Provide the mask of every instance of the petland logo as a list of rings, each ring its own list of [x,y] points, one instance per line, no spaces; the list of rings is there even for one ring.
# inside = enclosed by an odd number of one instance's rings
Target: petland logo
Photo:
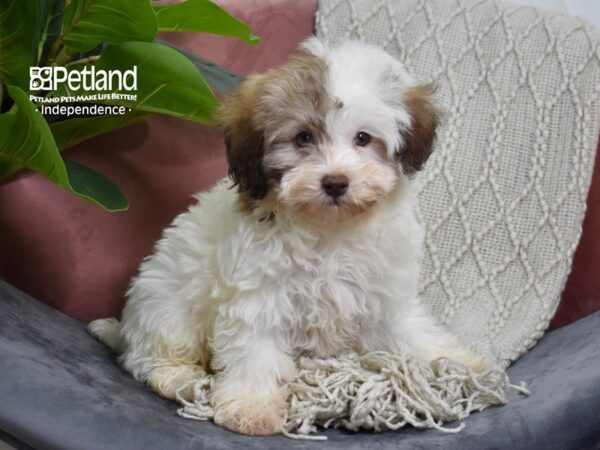
[[[81,70],[67,70],[67,68],[59,66],[53,67],[30,67],[30,90],[34,91],[41,90],[54,91],[60,86],[65,83],[69,90],[74,91],[137,91],[137,66],[125,71],[117,70],[96,70],[96,66],[86,66]]]
[[[132,110],[126,105],[137,101],[137,81],[137,66],[133,66],[131,70],[97,70],[95,66],[86,66],[79,70],[68,70],[64,67],[30,67],[30,91],[50,91],[48,95],[29,95],[30,101],[40,104],[40,111],[44,116],[57,115],[71,117],[111,115],[123,115]],[[62,94],[56,95],[57,90]]]

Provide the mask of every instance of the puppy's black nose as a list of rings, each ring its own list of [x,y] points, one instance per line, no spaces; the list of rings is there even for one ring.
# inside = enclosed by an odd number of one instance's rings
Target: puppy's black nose
[[[348,178],[344,175],[328,175],[322,178],[322,187],[326,194],[330,196],[335,199],[343,195],[347,191],[349,184]]]

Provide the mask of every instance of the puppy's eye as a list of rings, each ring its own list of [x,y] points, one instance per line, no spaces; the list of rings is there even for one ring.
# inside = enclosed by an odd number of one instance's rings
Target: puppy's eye
[[[358,146],[365,146],[370,142],[371,138],[371,137],[368,133],[360,131],[361,132],[358,132],[354,138],[354,144]]]
[[[309,146],[313,144],[313,138],[311,134],[308,132],[304,131],[297,134],[294,139],[295,143],[300,147],[305,147]]]

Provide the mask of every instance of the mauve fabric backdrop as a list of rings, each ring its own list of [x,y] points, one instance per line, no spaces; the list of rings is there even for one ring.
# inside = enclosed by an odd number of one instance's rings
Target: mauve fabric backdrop
[[[0,186],[0,277],[37,298],[81,321],[88,322],[94,318],[120,315],[128,282],[165,227],[192,202],[191,194],[210,187],[227,172],[222,135],[218,129],[162,115],[81,144],[66,153],[68,157],[90,166],[111,178],[121,186],[129,198],[130,208],[127,212],[110,213],[79,199],[32,172],[23,172]],[[254,33],[262,39],[260,45],[252,46],[233,38],[194,34],[167,34],[161,37],[241,74],[260,72],[283,63],[297,48],[300,42],[312,33],[317,0],[219,0],[220,4],[233,15],[249,23]]]
[[[128,282],[165,227],[191,203],[191,194],[210,187],[226,173],[223,139],[219,130],[169,117],[161,116],[91,140],[67,151],[68,157],[88,165],[111,177],[125,190],[130,201],[129,211],[119,213],[109,213],[78,199],[34,173],[23,172],[0,185],[0,277],[41,300],[77,319],[86,323],[95,318],[120,315]],[[234,15],[248,22],[262,41],[258,46],[250,46],[236,39],[209,35],[171,34],[162,37],[241,74],[260,72],[282,63],[313,30],[316,0],[219,0],[220,4]],[[597,157],[582,239],[574,259],[574,265],[563,296],[563,301],[551,327],[561,326],[600,309],[600,278],[596,275],[600,262],[600,159]]]
[[[562,299],[555,316],[550,325],[550,329],[555,329],[573,322],[594,312],[600,310],[600,279],[599,275],[600,257],[600,142],[597,149],[593,175],[587,201],[587,210],[583,225],[583,232],[573,260],[573,266],[562,295]]]

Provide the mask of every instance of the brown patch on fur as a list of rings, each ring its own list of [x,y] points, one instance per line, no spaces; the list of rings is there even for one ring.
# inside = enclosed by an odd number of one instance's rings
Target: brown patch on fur
[[[293,58],[283,66],[260,75],[251,77],[240,86],[234,95],[225,102],[220,111],[221,122],[225,129],[225,137],[230,176],[241,192],[246,193],[250,199],[260,200],[268,194],[270,182],[277,182],[282,174],[282,168],[264,168],[263,161],[267,144],[282,139],[293,139],[296,133],[308,128],[312,131],[323,128],[322,119],[330,106],[330,102],[326,92],[325,81],[327,68],[325,61],[311,54],[305,53]]]
[[[305,53],[294,57],[280,68],[268,72],[264,75],[265,81],[265,92],[257,108],[257,114],[262,121],[267,122],[271,125],[282,122],[288,119],[301,119],[313,121],[312,125],[319,125],[326,113],[332,106],[332,101],[327,92],[326,86],[327,66],[324,60],[311,54]]]
[[[420,170],[432,152],[436,134],[436,130],[439,120],[439,114],[431,99],[435,89],[434,84],[427,84],[414,87],[409,90],[406,94],[405,104],[412,117],[412,126],[406,135],[406,144],[399,154],[399,159],[402,165],[404,172],[409,175]]]
[[[262,165],[262,160],[264,152],[264,139],[262,129],[254,122],[255,105],[262,92],[263,79],[260,75],[250,78],[242,84],[235,94],[224,103],[220,111],[220,120],[225,130],[225,139],[230,176],[241,192],[252,198],[260,199],[264,197],[269,189]]]
[[[255,206],[254,202],[250,196],[245,192],[241,192],[238,196],[236,203],[237,211],[244,213],[250,213],[254,210]]]
[[[386,144],[383,140],[377,137],[371,137],[371,142],[370,144],[382,161],[388,161],[388,152]]]

